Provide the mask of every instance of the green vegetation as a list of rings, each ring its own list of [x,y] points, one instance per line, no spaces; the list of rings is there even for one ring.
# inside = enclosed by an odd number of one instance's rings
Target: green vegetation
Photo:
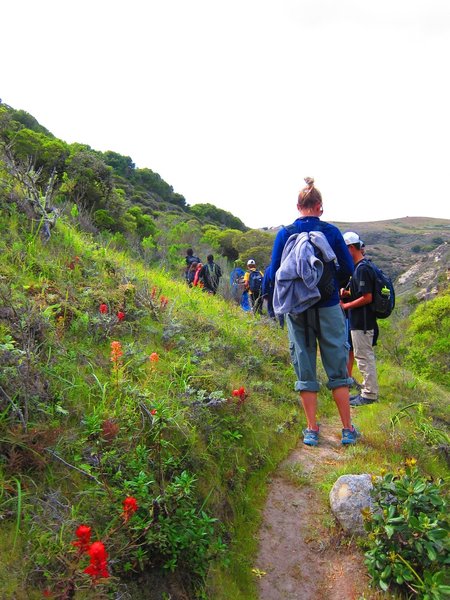
[[[418,306],[415,312],[411,316],[405,339],[405,357],[407,365],[416,373],[436,382],[441,383],[450,388],[450,289],[446,289],[440,296]]]
[[[1,219],[0,316],[1,471],[2,485],[2,541],[13,545],[16,555],[27,555],[11,572],[9,564],[0,564],[0,585],[15,597],[32,597],[32,590],[50,589],[55,594],[89,591],[88,559],[73,546],[80,524],[92,528],[92,538],[102,542],[109,556],[109,578],[99,578],[97,584],[110,593],[124,582],[132,589],[133,577],[142,572],[160,572],[162,590],[180,579],[190,594],[199,593],[213,563],[216,570],[229,561],[230,548],[236,543],[235,525],[247,502],[249,482],[256,472],[269,469],[295,440],[294,432],[280,435],[298,417],[295,399],[290,392],[289,364],[283,334],[273,325],[264,325],[259,331],[239,308],[185,286],[157,270],[148,270],[123,252],[104,247],[60,220],[46,245],[28,225],[27,218],[10,205],[3,205],[5,218]],[[123,501],[135,497],[139,509],[124,520]],[[245,398],[233,396],[232,390],[245,386]]]
[[[450,561],[450,524],[442,481],[433,482],[422,476],[415,466],[416,459],[407,459],[405,468],[395,475],[390,473],[374,481],[373,500],[373,511],[365,511],[365,525],[368,532],[368,550],[366,554],[368,569],[374,581],[385,591],[392,587],[408,593],[413,590],[415,597],[430,600],[438,600],[450,594],[450,586],[447,578]]]
[[[5,598],[87,598],[142,597],[142,589],[151,590],[151,599],[185,596],[218,600],[254,600],[257,596],[253,565],[268,476],[297,442],[303,419],[295,392],[285,332],[272,322],[244,312],[221,296],[211,297],[182,281],[185,250],[191,245],[203,256],[212,251],[232,261],[243,261],[250,255],[262,265],[268,261],[273,238],[270,233],[249,230],[210,204],[191,208],[151,169],[136,169],[131,159],[113,152],[99,153],[84,145],[60,142],[28,114],[2,105],[0,109],[1,156],[0,163],[0,544],[10,550],[0,557],[0,588]],[[443,282],[439,297],[426,303],[401,301],[392,317],[381,324],[379,374],[382,401],[356,412],[355,421],[364,433],[362,444],[341,451],[339,462],[318,464],[313,478],[293,468],[288,477],[297,484],[320,488],[324,502],[336,478],[345,473],[394,473],[410,457],[421,457],[413,481],[436,487],[445,502],[449,449],[449,295]],[[325,388],[320,391],[320,418],[325,427],[339,428],[331,395]],[[427,583],[400,546],[391,550],[406,560]],[[403,486],[402,476],[391,476],[384,482]],[[433,585],[442,585],[433,566]],[[440,561],[441,551],[437,537],[434,549]]]
[[[100,235],[104,241],[112,241],[115,245],[132,252],[134,256],[170,269],[179,267],[181,251],[194,244],[201,255],[213,250],[231,262],[241,259],[243,265],[251,255],[261,266],[269,264],[273,238],[270,234],[248,229],[242,221],[230,213],[209,203],[189,206],[182,195],[149,168],[137,169],[131,158],[112,151],[100,152],[79,143],[69,144],[56,138],[25,111],[18,111],[4,104],[0,108],[0,146],[2,162],[8,175],[3,183],[6,193],[15,194],[20,190],[26,191],[29,215],[43,220],[41,226],[48,237],[60,213],[72,215],[73,221],[82,230]]]

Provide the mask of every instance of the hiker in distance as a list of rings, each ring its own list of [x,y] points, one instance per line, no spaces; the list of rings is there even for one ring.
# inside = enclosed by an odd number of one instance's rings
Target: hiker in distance
[[[190,248],[186,250],[185,264],[186,262],[185,273],[185,279],[189,286],[191,286],[193,281],[193,275],[191,279],[190,278],[190,271],[192,271],[191,267],[192,267],[193,263],[197,263],[197,264],[201,262],[199,257],[195,256],[192,249]]]
[[[199,274],[199,278],[204,284],[203,291],[215,295],[217,291],[222,274],[222,270],[218,264],[214,262],[214,256],[211,254],[207,256],[207,262],[202,268]]]
[[[365,253],[363,243],[358,234],[350,231],[343,236],[353,260],[355,267],[348,289],[340,290],[344,301],[341,301],[341,305],[344,310],[348,311],[349,327],[351,334],[354,358],[363,377],[360,393],[350,398],[350,406],[356,406],[370,404],[377,401],[379,391],[375,361],[374,346],[378,329],[375,314],[369,305],[373,303],[373,293],[375,282],[375,275],[373,270],[364,258]]]
[[[191,266],[191,271],[194,267],[195,269],[192,284],[193,287],[196,287],[203,288],[203,282],[200,278],[200,273],[203,267],[202,263],[201,262],[197,263],[193,262]]]
[[[322,197],[312,178],[305,178],[307,186],[299,192],[297,206],[300,216],[291,226],[281,228],[275,239],[272,254],[271,273],[275,279],[274,308],[276,314],[286,314],[291,356],[297,378],[295,389],[299,392],[308,425],[303,431],[303,442],[310,446],[317,446],[319,439],[319,426],[317,422],[317,395],[320,386],[316,374],[317,345],[319,345],[322,362],[328,378],[327,386],[332,392],[342,423],[342,445],[355,444],[359,434],[351,422],[349,399],[349,386],[351,381],[347,373],[347,346],[345,318],[339,303],[339,288],[347,282],[353,271],[353,261],[340,231],[333,225],[320,220],[323,210]],[[321,248],[322,261],[316,256],[312,241]],[[321,273],[327,273],[329,280],[321,286]]]
[[[256,268],[256,263],[254,259],[249,259],[247,263],[247,271],[244,276],[244,285],[249,297],[252,308],[255,313],[261,314],[263,301],[261,294],[261,290],[263,278],[263,273]]]

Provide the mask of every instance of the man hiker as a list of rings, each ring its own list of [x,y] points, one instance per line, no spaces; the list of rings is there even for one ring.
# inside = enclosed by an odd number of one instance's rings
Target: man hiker
[[[200,280],[203,281],[204,286],[203,289],[204,291],[214,295],[216,294],[222,274],[222,270],[218,264],[214,262],[214,256],[211,254],[207,256],[207,262],[202,268],[199,275]]]
[[[355,266],[348,290],[343,290],[341,293],[346,302],[341,301],[341,307],[348,312],[349,326],[352,342],[354,357],[363,378],[360,393],[350,397],[350,405],[354,407],[370,404],[377,401],[379,390],[376,369],[374,349],[374,337],[377,331],[376,317],[370,306],[373,301],[373,293],[375,282],[375,275],[373,270],[364,258],[364,244],[357,233],[349,231],[343,234],[344,240],[351,255]]]
[[[254,311],[260,314],[262,313],[262,303],[261,290],[263,277],[263,273],[256,268],[256,263],[254,259],[249,259],[247,263],[247,271],[244,277],[244,284],[249,296],[251,305]]]

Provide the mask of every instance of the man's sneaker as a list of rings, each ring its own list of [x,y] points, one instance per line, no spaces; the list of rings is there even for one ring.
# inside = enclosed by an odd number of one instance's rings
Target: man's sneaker
[[[302,433],[303,433],[303,443],[309,446],[317,446],[319,441],[319,429],[317,430],[308,429],[304,429]]]
[[[341,443],[344,445],[356,444],[357,440],[361,435],[359,431],[352,425],[352,429],[342,429],[342,438]]]
[[[364,397],[360,394],[356,394],[358,395],[350,396],[350,406],[355,407],[371,404],[377,401],[378,400],[373,399],[369,399]]]

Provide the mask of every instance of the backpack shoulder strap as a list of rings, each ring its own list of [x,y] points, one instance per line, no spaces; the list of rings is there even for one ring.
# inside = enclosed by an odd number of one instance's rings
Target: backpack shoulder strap
[[[372,263],[368,260],[369,259],[363,258],[356,266],[354,270],[354,273],[356,273],[356,271],[360,265],[364,264],[365,265],[369,265],[367,266],[372,267]]]
[[[290,236],[296,233],[300,233],[297,230],[297,226],[296,228],[295,223],[291,223],[293,224],[287,226],[283,226],[283,227],[287,232],[289,235]]]

